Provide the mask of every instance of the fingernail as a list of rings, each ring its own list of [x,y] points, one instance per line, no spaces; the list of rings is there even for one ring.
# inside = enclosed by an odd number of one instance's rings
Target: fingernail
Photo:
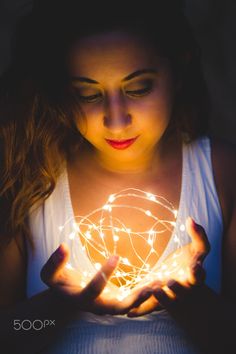
[[[145,290],[141,293],[141,297],[144,298],[151,296],[151,295],[153,291],[151,290]]]
[[[164,296],[163,295],[163,291],[159,289],[158,289],[154,292],[154,296],[155,296],[157,300],[161,302],[163,300]]]
[[[152,289],[159,288],[162,286],[163,286],[163,282],[158,280],[159,281],[154,281],[151,285]]]
[[[197,261],[193,266],[194,269],[195,267],[198,268],[202,266],[202,263],[199,261]]]
[[[197,271],[202,268],[202,264],[199,262],[198,262],[194,264],[192,268],[193,273],[194,272],[198,272]]]
[[[160,285],[157,285],[153,287],[153,292],[156,292],[160,290]]]
[[[118,255],[114,255],[110,257],[107,263],[108,265],[112,266],[116,266],[118,262],[119,258],[119,256]]]
[[[190,225],[195,231],[199,231],[199,226],[192,217],[188,217],[187,222],[189,223],[189,227]]]
[[[57,250],[56,249],[54,256],[55,254],[55,259],[59,261],[63,259],[64,257],[64,253],[62,248],[61,247],[60,245]]]
[[[186,222],[189,226],[193,226],[194,225],[194,221],[192,217],[190,216],[188,216],[186,220]]]
[[[169,280],[167,283],[167,287],[171,288],[176,284],[176,280]]]

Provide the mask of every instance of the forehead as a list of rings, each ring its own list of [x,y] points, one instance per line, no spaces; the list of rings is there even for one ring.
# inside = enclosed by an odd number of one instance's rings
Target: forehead
[[[149,67],[155,67],[159,61],[158,56],[153,46],[142,38],[135,35],[129,34],[122,32],[110,32],[112,33],[93,35],[79,40],[74,44],[69,53],[69,70],[71,74],[87,76],[92,78],[95,77],[99,80],[105,76],[103,75],[112,75],[112,76],[121,74],[125,76],[131,72]]]

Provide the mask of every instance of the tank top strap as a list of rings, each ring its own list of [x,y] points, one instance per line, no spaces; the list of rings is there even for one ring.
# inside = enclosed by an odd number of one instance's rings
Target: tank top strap
[[[219,293],[221,286],[222,251],[223,218],[215,183],[212,163],[210,138],[206,137],[201,137],[190,144],[186,144],[183,146],[183,150],[185,165],[185,177],[186,185],[184,189],[182,217],[186,219],[189,216],[193,217],[195,221],[204,227],[206,233],[211,246],[210,252],[206,258],[204,264],[206,272],[206,283],[213,289]]]

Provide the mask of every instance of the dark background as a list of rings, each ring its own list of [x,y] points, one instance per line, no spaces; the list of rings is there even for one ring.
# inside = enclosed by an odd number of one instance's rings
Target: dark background
[[[186,14],[194,29],[197,38],[202,49],[202,54],[203,66],[207,83],[209,90],[212,103],[212,110],[211,125],[212,133],[217,136],[223,138],[236,144],[236,0],[227,0],[223,1],[211,0],[186,0]],[[0,0],[0,75],[8,64],[10,57],[10,41],[17,19],[32,8],[32,0]]]

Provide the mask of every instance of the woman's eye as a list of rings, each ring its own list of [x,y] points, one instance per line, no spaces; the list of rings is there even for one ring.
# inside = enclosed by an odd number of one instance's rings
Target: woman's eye
[[[135,97],[139,97],[143,96],[147,94],[152,90],[153,85],[151,82],[143,86],[143,84],[140,88],[136,86],[141,86],[139,85],[133,85],[137,87],[130,87],[130,88],[125,90],[126,94],[129,96]]]
[[[101,100],[103,96],[103,94],[100,90],[88,87],[78,87],[74,86],[74,91],[79,100],[86,103],[92,103],[97,102]]]
[[[149,93],[151,90],[151,88],[142,88],[144,89],[134,90],[126,90],[126,94],[133,96],[144,96],[144,95]]]
[[[101,94],[95,94],[91,95],[79,95],[79,97],[82,101],[86,102],[91,103],[97,102],[101,100],[102,96]]]

